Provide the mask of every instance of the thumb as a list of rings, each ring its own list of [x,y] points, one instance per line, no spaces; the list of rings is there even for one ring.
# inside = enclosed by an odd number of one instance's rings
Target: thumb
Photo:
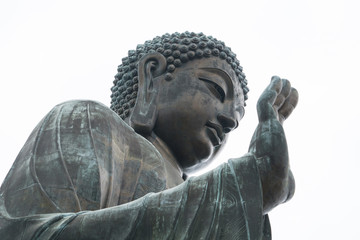
[[[273,76],[271,80],[271,82],[261,95],[258,101],[257,106],[258,117],[260,122],[262,122],[272,118],[277,118],[277,113],[273,110],[273,105],[278,95],[281,91],[282,87],[282,80],[281,78],[277,76]]]

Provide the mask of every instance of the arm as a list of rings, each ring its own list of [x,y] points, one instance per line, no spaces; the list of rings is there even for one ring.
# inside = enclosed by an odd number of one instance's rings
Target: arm
[[[20,239],[22,235],[29,239],[55,239],[59,240],[82,239],[207,239],[259,239],[263,234],[263,218],[267,218],[262,215],[261,186],[257,167],[254,157],[249,155],[241,158],[232,160],[205,174],[190,179],[174,188],[157,193],[152,193],[126,204],[94,211],[71,213],[60,213],[33,215],[25,217],[12,218],[0,209],[0,235],[8,239]],[[245,182],[250,184],[241,184]]]
[[[298,94],[296,89],[292,88],[289,81],[275,76],[271,80],[271,84],[267,87],[258,100],[257,107],[259,122],[250,144],[249,152],[256,157],[262,184],[263,198],[263,208],[264,214],[268,212],[275,207],[291,198],[294,192],[295,186],[294,179],[289,167],[289,159],[286,139],[282,124],[288,117],[296,106],[298,99]]]

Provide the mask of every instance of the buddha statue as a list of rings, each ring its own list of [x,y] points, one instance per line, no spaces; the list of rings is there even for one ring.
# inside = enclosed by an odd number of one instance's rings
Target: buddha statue
[[[259,123],[251,140],[249,150],[244,156],[232,159],[203,175],[188,177],[189,174],[203,168],[211,162],[224,144],[228,133],[237,127],[244,115],[244,109],[248,91],[247,82],[235,54],[222,42],[213,37],[187,32],[162,35],[139,45],[124,58],[116,74],[112,91],[110,108],[96,101],[76,100],[56,105],[37,125],[21,150],[0,189],[0,239],[208,239],[271,239],[268,211],[290,199],[294,192],[294,179],[290,170],[286,140],[282,124],[292,112],[298,102],[298,94],[288,80],[274,76],[257,103]]]

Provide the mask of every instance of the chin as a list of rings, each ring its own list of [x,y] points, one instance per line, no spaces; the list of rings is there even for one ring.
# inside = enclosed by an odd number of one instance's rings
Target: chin
[[[194,143],[192,148],[193,150],[191,154],[185,154],[188,156],[184,156],[180,159],[187,159],[181,163],[181,166],[184,172],[187,174],[195,172],[205,167],[210,163],[212,162],[214,155],[215,150],[211,143],[207,138],[205,142],[205,140]]]

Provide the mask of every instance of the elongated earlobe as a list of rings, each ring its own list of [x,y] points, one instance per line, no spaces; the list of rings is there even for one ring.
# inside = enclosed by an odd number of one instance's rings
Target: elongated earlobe
[[[158,76],[166,72],[166,60],[164,56],[159,53],[152,53],[146,55],[139,61],[138,70],[138,88],[137,99],[134,108],[130,117],[130,124],[133,129],[142,136],[146,136],[150,135],[154,127],[156,121],[157,113],[157,102],[156,104],[157,90],[153,86],[153,80]]]

